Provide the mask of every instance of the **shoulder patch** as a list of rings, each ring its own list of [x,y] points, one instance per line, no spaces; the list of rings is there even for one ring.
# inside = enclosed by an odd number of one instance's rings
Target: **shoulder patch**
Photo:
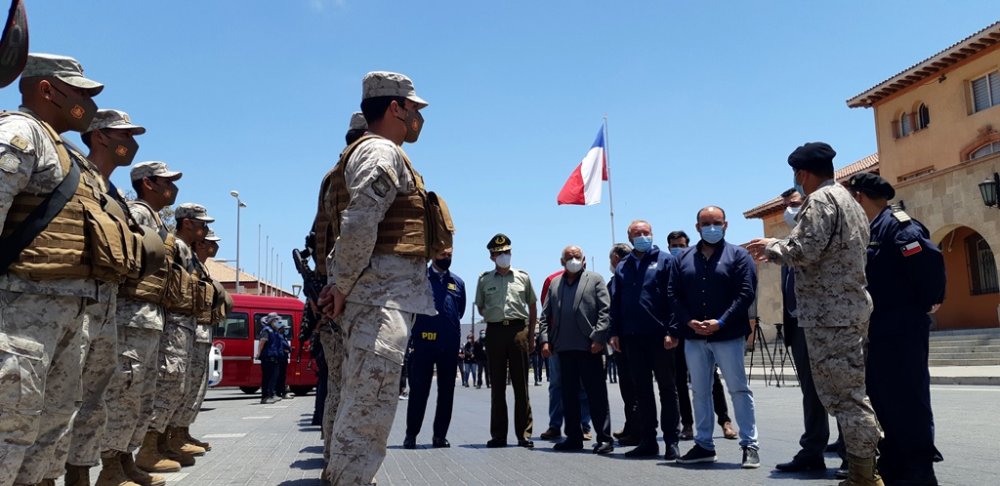
[[[893,210],[892,215],[895,219],[901,223],[909,222],[912,218],[903,210]]]
[[[28,141],[19,135],[14,135],[10,141],[10,145],[18,149],[23,152],[26,152],[29,146]]]
[[[8,152],[4,152],[0,157],[0,171],[14,174],[18,171],[20,164],[20,160],[15,154]]]
[[[385,172],[379,171],[381,172],[374,182],[372,182],[372,190],[377,196],[384,199],[391,188],[391,183],[388,176]]]
[[[912,256],[921,252],[924,249],[919,241],[914,241],[905,245],[900,248],[903,256],[906,257]]]

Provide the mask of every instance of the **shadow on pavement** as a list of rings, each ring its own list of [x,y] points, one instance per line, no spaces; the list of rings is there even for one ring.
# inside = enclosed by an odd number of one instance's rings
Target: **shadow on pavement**
[[[329,484],[324,482],[318,478],[305,478],[303,479],[292,480],[284,481],[278,484],[278,486],[319,486]]]
[[[324,465],[324,461],[322,457],[318,457],[316,458],[312,458],[301,460],[297,460],[290,464],[290,468],[297,469],[309,470],[318,469],[323,469]]]

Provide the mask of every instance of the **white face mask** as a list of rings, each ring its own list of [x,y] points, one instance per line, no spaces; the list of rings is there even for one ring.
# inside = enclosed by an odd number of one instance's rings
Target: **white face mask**
[[[566,271],[572,273],[576,273],[582,270],[583,266],[583,262],[581,259],[573,258],[565,263],[565,267]]]
[[[496,257],[495,262],[498,267],[505,269],[510,267],[511,261],[511,254],[501,254]]]
[[[794,228],[796,225],[795,216],[800,212],[800,207],[792,207],[790,206],[785,208],[784,215],[784,219],[789,228]]]

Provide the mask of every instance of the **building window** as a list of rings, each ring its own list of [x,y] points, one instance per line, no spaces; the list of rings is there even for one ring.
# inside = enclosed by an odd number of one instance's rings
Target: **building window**
[[[929,126],[930,120],[929,110],[925,104],[921,104],[918,109],[918,131],[926,128]]]
[[[996,266],[993,254],[987,242],[979,235],[972,235],[966,239],[967,249],[969,260],[971,283],[971,291],[972,295],[979,295],[993,293],[997,293],[1000,289],[998,282]]]
[[[973,103],[973,113],[984,110],[1000,103],[1000,71],[994,71],[982,77],[972,80],[971,84]]]
[[[904,137],[908,135],[913,132],[913,128],[912,117],[910,113],[905,112],[900,116],[899,125],[899,137]]]
[[[969,160],[973,160],[978,158],[987,156],[996,153],[1000,153],[1000,142],[991,142],[993,143],[988,143],[975,150],[971,152],[969,156]]]

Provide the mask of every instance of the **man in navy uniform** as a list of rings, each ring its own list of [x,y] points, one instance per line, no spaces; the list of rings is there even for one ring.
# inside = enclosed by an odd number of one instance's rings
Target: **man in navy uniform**
[[[879,446],[878,468],[886,484],[929,485],[937,483],[933,470],[934,457],[940,455],[934,445],[934,430],[929,385],[928,352],[931,315],[943,300],[945,287],[945,271],[942,253],[929,238],[929,232],[921,223],[887,202],[895,197],[894,188],[880,176],[865,173],[852,176],[848,187],[871,221],[866,270],[869,291],[874,305],[868,334],[869,346],[866,385],[873,407],[885,434]]]
[[[437,253],[427,271],[435,300],[436,316],[418,315],[411,333],[411,350],[408,365],[408,377],[410,388],[409,402],[407,408],[407,424],[403,447],[409,449],[416,448],[416,438],[422,425],[435,367],[438,375],[437,388],[438,392],[432,440],[432,447],[451,447],[446,437],[452,415],[456,373],[459,359],[456,350],[460,348],[461,335],[460,322],[466,307],[466,294],[464,281],[449,271],[452,261],[453,250],[449,248]]]

